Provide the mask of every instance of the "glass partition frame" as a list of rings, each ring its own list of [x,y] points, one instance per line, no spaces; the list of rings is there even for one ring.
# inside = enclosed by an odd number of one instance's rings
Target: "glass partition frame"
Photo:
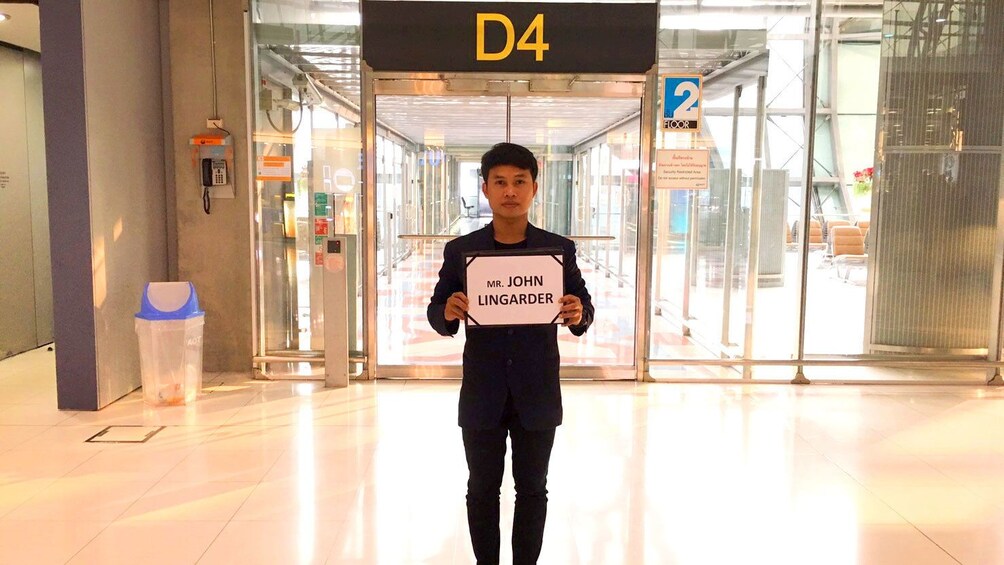
[[[775,82],[768,83],[772,89],[768,98],[767,149],[764,158],[769,167],[788,169],[791,174],[791,197],[798,209],[804,202],[822,198],[820,212],[826,219],[841,215],[854,216],[849,196],[851,174],[840,151],[847,147],[847,126],[840,132],[841,125],[852,122],[833,107],[838,98],[833,95],[833,86],[839,80],[835,28],[838,22],[864,17],[880,20],[885,16],[885,26],[878,32],[850,31],[858,42],[871,33],[880,38],[884,49],[896,56],[910,56],[908,49],[910,42],[902,39],[912,34],[909,19],[917,15],[903,12],[898,17],[853,7],[845,7],[822,0],[805,0],[780,7],[763,2],[762,12],[769,15],[740,15],[730,19],[764,20],[768,31],[768,47],[781,52],[785,41],[797,43],[805,48],[801,59],[804,69],[813,68],[813,73],[806,73],[810,80],[785,93]],[[876,367],[912,369],[937,367],[981,372],[999,383],[1004,343],[1004,302],[1001,291],[1004,268],[1004,214],[998,213],[994,227],[994,248],[991,308],[987,315],[988,339],[987,347],[972,351],[970,355],[945,355],[919,351],[885,354],[854,353],[846,355],[823,352],[815,353],[804,344],[804,333],[811,315],[806,309],[806,299],[811,290],[803,286],[793,299],[800,302],[799,312],[793,322],[801,336],[790,357],[768,352],[757,353],[733,359],[688,359],[657,357],[650,354],[648,309],[639,316],[637,330],[636,379],[651,377],[654,366],[755,367],[752,377],[758,380],[788,381],[794,373],[805,374],[804,368],[831,367],[842,370],[844,374],[817,372],[822,380],[841,382],[897,382],[914,378],[893,371],[878,379],[857,377],[858,370]],[[659,9],[665,22],[667,15],[677,25],[692,25],[695,31],[706,27],[714,20],[712,28],[721,29],[730,24],[723,19],[721,9],[727,2],[716,3],[715,9],[704,9],[697,1],[668,3]],[[263,285],[264,276],[261,237],[255,237],[253,279],[255,289],[256,351],[255,362],[260,364],[272,353],[263,345],[266,319]],[[350,89],[339,116],[379,132],[379,126],[365,124],[367,91],[372,74],[367,73],[364,61],[361,65],[363,76],[358,88]],[[644,225],[640,225],[639,268],[638,286],[639,304],[644,303],[656,310],[658,302],[649,290],[651,277],[658,279],[658,274],[647,268],[652,258]],[[250,59],[248,104],[253,123],[263,120],[256,106],[259,63],[253,37],[253,25],[249,19],[248,28]],[[810,267],[811,254],[806,237],[797,234],[791,244],[798,247],[799,269]],[[593,166],[589,152],[574,156],[574,166],[582,175],[602,170],[602,163]],[[257,188],[252,195],[252,234],[260,229],[264,217]],[[787,103],[797,101],[789,94],[810,92],[820,107],[786,108]],[[952,21],[949,25],[966,32],[959,40],[970,46],[981,32],[977,25],[965,31],[964,22]],[[639,203],[640,223],[651,227],[654,218],[646,213],[658,198],[648,192],[652,200]],[[372,327],[361,333],[361,349],[356,356],[358,361],[367,361]],[[570,214],[572,225],[580,225],[590,220],[587,208],[577,207]],[[363,196],[358,219],[364,234],[372,212]],[[1004,164],[995,186],[999,210],[1004,210]],[[717,381],[722,376],[735,379],[738,372],[707,373],[697,379]],[[377,144],[375,132],[373,139],[361,138],[364,154],[375,153]],[[653,118],[647,126],[651,135],[646,139],[654,139],[654,121],[656,106],[654,102],[644,114]],[[364,310],[360,323],[365,326],[369,317],[369,296],[363,296]],[[361,262],[370,254],[368,238],[363,237],[360,253]],[[590,247],[590,253],[604,252],[603,243],[590,242],[583,247]],[[880,188],[881,156],[876,155],[876,189]],[[868,301],[874,300],[875,285],[872,278],[867,285]],[[755,308],[757,301],[744,305],[758,316],[771,315]],[[367,169],[365,183],[376,182],[375,169]],[[877,278],[880,273],[870,257],[867,270]],[[678,203],[661,201],[669,199],[659,195],[659,206],[679,207]],[[927,378],[923,382],[959,383],[952,379]],[[351,102],[360,88],[364,94],[358,107]],[[651,158],[645,160],[643,178],[651,170],[652,162]],[[794,176],[806,171],[812,176],[809,182]],[[273,4],[267,0],[252,0],[252,6]],[[248,165],[251,169],[258,152],[253,150]],[[762,22],[746,28],[737,23],[736,29],[757,29]],[[404,154],[402,164],[414,159],[414,155]],[[435,218],[415,218],[415,221],[436,222]],[[375,378],[374,367],[365,374]],[[799,283],[804,285],[806,277],[802,273]],[[375,248],[371,266],[376,267]],[[979,382],[980,378],[971,378],[966,382]],[[803,71],[792,69],[794,77]],[[409,169],[407,165],[402,165],[404,175]],[[301,351],[308,356],[317,351]],[[818,214],[814,211],[809,211],[810,218]],[[260,17],[261,10],[251,10]],[[370,264],[360,266],[369,271]],[[440,76],[430,72],[426,77]],[[875,127],[881,133],[882,123]],[[873,214],[880,208],[876,202]],[[651,147],[648,156],[655,155]],[[600,198],[598,192],[590,198]],[[804,139],[819,136],[818,140]]]
[[[378,97],[396,95],[415,96],[419,95],[480,96],[487,94],[499,95],[498,91],[490,91],[501,83],[511,84],[508,94],[515,101],[522,97],[541,96],[529,89],[530,80],[563,81],[574,86],[570,90],[560,94],[565,97],[607,97],[641,99],[642,113],[649,93],[647,85],[654,82],[644,75],[591,76],[588,80],[564,75],[529,75],[525,76],[453,73],[447,75],[415,73],[376,73],[364,68],[363,82],[364,123],[377,123]],[[379,360],[379,333],[375,325],[371,325],[367,334],[367,357],[378,361],[368,364],[367,376],[456,378],[461,374],[459,365],[396,365],[382,364]],[[597,365],[565,365],[562,370],[565,377],[599,379],[637,379],[639,368],[637,352],[642,321],[636,318],[631,360],[629,365],[613,367]],[[375,268],[367,267],[368,282],[367,308],[374,313],[378,306],[376,281],[380,274]],[[371,159],[379,163],[377,136],[364,129],[364,161]],[[580,245],[605,257],[610,253],[605,241],[583,241]],[[538,202],[533,213],[539,225],[541,212],[547,207],[547,202]],[[366,220],[376,224],[376,212],[366,205]],[[646,306],[636,305],[634,313],[648,311]],[[638,151],[647,158],[646,148],[641,143]],[[613,192],[609,190],[603,194],[603,199],[613,198]],[[647,139],[651,134],[642,131],[639,139]],[[608,227],[605,223],[596,227],[605,233]],[[468,89],[459,85],[473,85],[482,87]],[[638,184],[639,191],[646,189],[644,183]],[[644,297],[640,294],[635,296],[636,301]],[[544,175],[549,165],[544,162]],[[604,174],[609,175],[609,162]],[[639,196],[639,201],[646,201],[645,196]],[[376,247],[374,242],[366,242],[369,246]],[[611,217],[609,228],[615,227]],[[647,120],[641,120],[643,130]],[[367,250],[367,258],[374,257]],[[633,276],[642,272],[640,267]],[[375,178],[369,181],[376,186]],[[591,230],[584,233],[597,233]]]

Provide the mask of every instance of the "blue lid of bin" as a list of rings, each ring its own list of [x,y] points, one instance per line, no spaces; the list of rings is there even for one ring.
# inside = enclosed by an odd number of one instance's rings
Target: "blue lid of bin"
[[[154,282],[147,284],[143,292],[140,311],[135,316],[140,319],[149,320],[182,320],[205,315],[204,311],[200,310],[197,296],[194,285],[190,282]]]

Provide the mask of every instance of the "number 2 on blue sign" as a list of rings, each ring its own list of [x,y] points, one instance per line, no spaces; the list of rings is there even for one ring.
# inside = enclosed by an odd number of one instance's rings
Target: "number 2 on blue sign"
[[[684,76],[665,76],[664,81],[664,93],[663,130],[678,131],[700,131],[700,113],[701,75],[686,75]]]

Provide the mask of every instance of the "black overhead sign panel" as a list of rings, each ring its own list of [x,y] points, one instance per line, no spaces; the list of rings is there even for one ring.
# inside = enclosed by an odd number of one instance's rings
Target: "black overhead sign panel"
[[[399,71],[575,73],[645,73],[656,63],[657,3],[636,4],[614,3],[436,2],[413,1],[362,0],[362,58],[376,71]]]

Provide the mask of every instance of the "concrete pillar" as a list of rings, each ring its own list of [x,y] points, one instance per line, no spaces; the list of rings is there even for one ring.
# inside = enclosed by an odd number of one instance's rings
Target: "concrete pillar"
[[[234,176],[235,198],[213,198],[209,216],[203,212],[200,173],[191,156],[190,137],[207,132],[206,119],[213,116],[213,76],[209,2],[205,0],[171,0],[168,4],[168,27],[170,46],[170,87],[174,193],[176,205],[178,252],[178,278],[195,284],[206,318],[204,345],[204,366],[206,371],[250,371],[252,364],[252,308],[250,219],[247,138],[248,126],[246,97],[244,19],[246,0],[213,0],[216,56],[216,87],[218,114],[233,137],[235,164],[231,172]]]
[[[159,4],[157,0],[115,2],[96,0],[41,0],[40,5],[43,92],[54,305],[58,405],[60,409],[97,410],[140,386],[139,358],[133,320],[143,286],[148,281],[165,280],[168,272]]]

